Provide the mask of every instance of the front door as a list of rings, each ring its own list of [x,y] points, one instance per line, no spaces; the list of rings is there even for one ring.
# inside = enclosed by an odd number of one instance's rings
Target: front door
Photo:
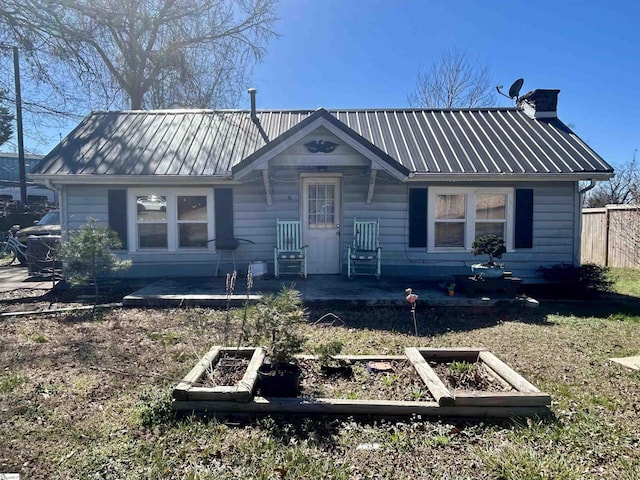
[[[340,273],[340,223],[341,219],[340,198],[340,177],[303,177],[303,204],[302,208],[303,230],[303,241],[308,246],[307,251],[308,273],[313,274],[333,274]]]

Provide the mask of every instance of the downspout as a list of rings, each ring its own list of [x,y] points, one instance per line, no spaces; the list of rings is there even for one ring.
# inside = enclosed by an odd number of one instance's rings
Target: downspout
[[[594,188],[596,186],[596,182],[594,179],[590,179],[589,182],[590,182],[589,185],[588,185],[579,191],[581,204],[582,204],[582,196],[587,192]]]
[[[582,232],[582,212],[584,196],[587,192],[591,190],[596,186],[596,182],[594,179],[590,179],[588,185],[578,191],[578,197],[577,220],[578,230],[579,234],[576,243],[574,263],[574,266],[579,266],[581,263],[581,254]]]

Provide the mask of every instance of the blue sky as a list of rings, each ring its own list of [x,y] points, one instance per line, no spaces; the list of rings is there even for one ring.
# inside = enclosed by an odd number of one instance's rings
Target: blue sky
[[[466,52],[488,67],[495,85],[504,85],[506,91],[515,79],[523,77],[525,81],[521,94],[536,88],[557,88],[561,90],[558,105],[559,117],[608,162],[615,166],[631,160],[635,148],[640,148],[640,2],[623,0],[597,1],[538,0],[529,2],[516,0],[281,0],[278,9],[279,20],[275,28],[281,37],[271,42],[263,62],[255,68],[252,85],[258,89],[257,108],[293,109],[406,107],[420,69],[426,69],[447,49],[456,48]],[[26,139],[26,148],[44,153],[54,146],[30,145]],[[498,96],[498,105],[507,106],[514,102]],[[249,108],[248,96],[240,107]]]
[[[635,148],[640,148],[640,1],[553,1],[379,0],[281,0],[278,11],[280,20],[275,27],[282,37],[271,42],[263,62],[255,69],[253,86],[258,89],[257,108],[365,108],[406,107],[420,68],[427,69],[442,52],[453,47],[467,52],[488,67],[496,85],[505,85],[505,92],[516,78],[523,77],[525,81],[521,94],[536,88],[557,88],[561,90],[558,105],[559,117],[607,161],[615,166],[631,160]],[[509,99],[498,96],[499,105],[512,105]]]

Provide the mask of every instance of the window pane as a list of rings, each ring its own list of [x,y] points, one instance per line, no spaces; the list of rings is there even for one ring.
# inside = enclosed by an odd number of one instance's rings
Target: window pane
[[[489,235],[495,235],[504,238],[504,223],[477,223],[476,226],[475,237],[476,239],[482,236]]]
[[[167,224],[138,224],[139,246],[141,248],[167,248]]]
[[[179,224],[179,247],[182,248],[207,247],[207,224],[202,224],[196,223],[194,224]]]
[[[453,223],[435,223],[435,247],[464,247],[464,223],[460,222]]]
[[[331,184],[310,184],[308,191],[308,223],[311,227],[315,226],[317,227],[335,224],[335,219],[334,207],[335,201],[335,185]]]
[[[465,219],[465,195],[437,195],[436,202],[436,219]]]
[[[206,196],[177,196],[178,221],[207,221],[207,200]]]
[[[149,195],[145,196],[136,196],[137,218],[137,222],[162,222],[166,221],[166,197],[157,195]]]
[[[486,220],[505,219],[506,203],[506,195],[502,194],[478,194],[476,197],[476,220]]]

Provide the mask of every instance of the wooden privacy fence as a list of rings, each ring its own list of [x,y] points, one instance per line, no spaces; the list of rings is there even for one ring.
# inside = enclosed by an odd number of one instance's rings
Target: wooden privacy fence
[[[581,263],[593,263],[604,266],[640,269],[640,206],[622,205],[608,205],[602,208],[587,208],[582,210],[581,259]]]

